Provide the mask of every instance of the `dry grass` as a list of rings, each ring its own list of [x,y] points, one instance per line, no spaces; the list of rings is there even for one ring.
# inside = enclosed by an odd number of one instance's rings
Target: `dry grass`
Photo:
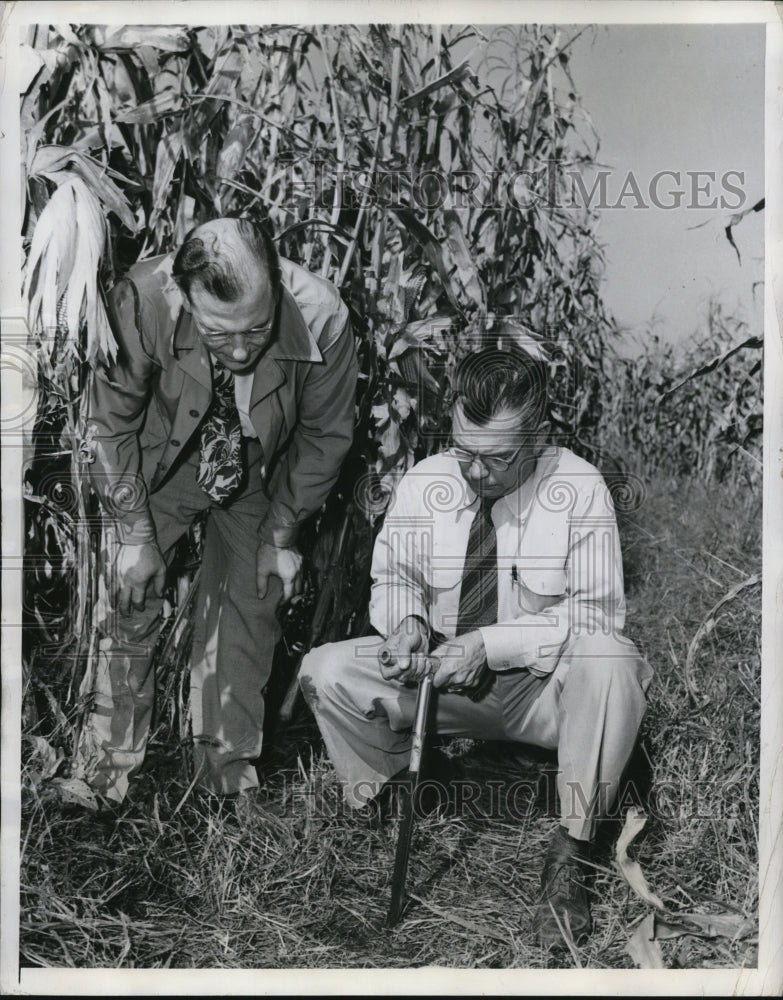
[[[340,813],[337,785],[306,710],[302,704],[267,755],[265,790],[257,800],[236,811],[187,795],[176,748],[159,737],[130,800],[114,814],[96,814],[60,806],[47,795],[46,784],[26,788],[23,822],[21,961],[22,966],[259,968],[436,966],[485,968],[572,966],[571,953],[546,954],[532,943],[532,914],[541,857],[556,814],[541,775],[552,774],[553,759],[508,745],[454,741],[449,752],[460,756],[470,779],[526,780],[540,791],[514,816],[422,820],[417,827],[409,880],[413,903],[396,929],[384,929],[397,823],[373,830]],[[631,635],[644,647],[657,671],[639,753],[632,772],[634,796],[648,806],[651,821],[632,849],[653,888],[671,909],[755,916],[757,904],[757,835],[759,722],[759,588],[748,588],[727,606],[696,654],[690,696],[683,672],[688,645],[710,609],[735,584],[757,570],[760,559],[760,502],[720,486],[661,484],[624,528],[629,584]],[[633,967],[625,948],[630,926],[649,909],[624,882],[606,853],[594,877],[596,934],[575,956],[584,968]],[[661,943],[668,967],[732,967],[755,964],[754,940],[704,939],[688,936]],[[618,833],[616,823],[604,832],[607,843]]]

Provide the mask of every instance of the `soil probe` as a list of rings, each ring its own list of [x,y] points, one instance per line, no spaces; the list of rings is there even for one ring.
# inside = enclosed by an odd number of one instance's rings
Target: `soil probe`
[[[432,684],[432,673],[427,673],[419,683],[408,777],[405,783],[405,795],[404,808],[397,843],[392,881],[391,901],[386,921],[386,927],[394,927],[401,918],[405,903],[405,888],[410,850],[415,814],[414,806],[416,789],[419,783],[427,720]],[[387,665],[393,662],[393,655],[389,649],[384,648],[380,654],[380,663]],[[427,662],[430,670],[437,664],[431,659]]]

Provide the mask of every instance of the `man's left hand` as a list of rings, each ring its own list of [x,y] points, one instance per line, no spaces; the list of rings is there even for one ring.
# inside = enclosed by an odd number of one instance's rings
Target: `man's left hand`
[[[432,651],[429,658],[440,662],[433,676],[433,683],[435,687],[451,692],[467,691],[478,686],[487,667],[486,653],[481,632],[477,630],[462,635],[443,644]]]
[[[287,602],[294,596],[300,593],[302,588],[301,579],[302,555],[295,547],[279,548],[261,540],[257,552],[257,590],[259,599],[264,599],[267,593],[270,576],[277,576],[280,580],[283,588],[282,601]]]

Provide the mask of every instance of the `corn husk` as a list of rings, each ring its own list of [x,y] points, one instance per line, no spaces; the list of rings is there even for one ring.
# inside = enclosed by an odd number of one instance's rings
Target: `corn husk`
[[[38,219],[34,232],[27,265],[23,296],[27,303],[29,329],[39,340],[43,354],[50,358],[58,325],[58,305],[65,296],[66,304],[60,316],[61,326],[69,343],[84,347],[87,358],[92,360],[99,354],[111,359],[117,350],[99,288],[99,269],[106,245],[107,227],[100,201],[84,181],[76,175],[62,178]],[[81,346],[81,331],[85,328],[86,342]]]

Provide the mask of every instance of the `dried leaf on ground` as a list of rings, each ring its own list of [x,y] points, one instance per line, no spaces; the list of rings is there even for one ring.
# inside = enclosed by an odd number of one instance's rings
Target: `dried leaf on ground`
[[[712,938],[717,937],[724,937],[736,940],[749,936],[755,929],[755,923],[740,914],[727,912],[712,914],[706,914],[690,912],[668,916],[664,919],[657,916],[655,926],[655,937],[660,940],[688,935],[694,935]]]
[[[628,811],[623,829],[616,845],[616,862],[623,876],[635,892],[644,900],[659,909],[664,909],[664,905],[660,898],[649,889],[646,879],[638,862],[630,859],[627,854],[628,847],[645,826],[648,817],[633,805]]]
[[[93,811],[97,811],[98,803],[94,793],[86,782],[77,778],[53,778],[49,786],[55,789],[60,800],[65,804],[74,804],[83,806]]]
[[[639,925],[629,939],[626,950],[638,968],[665,968],[660,946],[655,939],[655,914],[650,912]]]
[[[630,937],[626,947],[628,953],[639,968],[665,968],[659,941],[688,936],[708,938],[724,937],[735,941],[750,936],[755,929],[754,921],[747,919],[740,914],[727,912],[714,914],[684,913],[663,917],[651,911],[638,926]]]
[[[685,680],[690,694],[694,698],[696,687],[693,677],[693,670],[696,657],[701,642],[712,632],[717,622],[717,616],[719,611],[745,589],[761,583],[761,574],[753,574],[743,581],[736,585],[713,606],[694,636],[689,646],[685,666]]]

